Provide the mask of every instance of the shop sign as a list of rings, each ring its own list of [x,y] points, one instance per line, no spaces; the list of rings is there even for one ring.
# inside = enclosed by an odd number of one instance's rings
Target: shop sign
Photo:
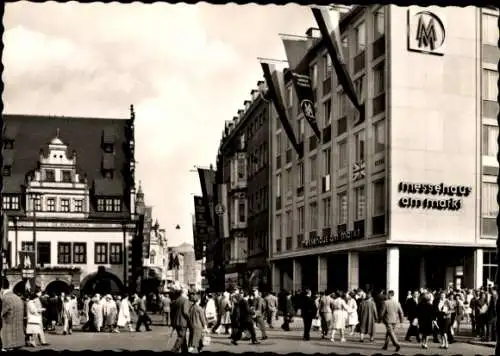
[[[303,248],[312,248],[343,242],[349,241],[363,237],[362,231],[359,229],[353,229],[355,230],[334,232],[328,235],[319,236],[315,236],[308,239],[303,242]]]
[[[469,186],[453,185],[447,185],[443,183],[435,184],[400,182],[398,186],[398,192],[407,195],[400,198],[398,204],[400,208],[431,210],[440,210],[459,211],[463,206],[463,199],[469,196],[473,188]]]

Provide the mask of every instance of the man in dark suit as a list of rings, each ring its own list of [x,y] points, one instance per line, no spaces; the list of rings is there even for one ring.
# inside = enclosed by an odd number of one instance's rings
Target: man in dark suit
[[[400,304],[394,297],[394,291],[390,290],[387,295],[388,299],[383,302],[381,314],[381,319],[386,328],[386,334],[385,341],[384,345],[382,349],[387,350],[389,341],[391,341],[395,347],[395,352],[398,352],[400,349],[400,345],[395,334],[394,330],[398,322],[402,324],[404,316],[402,308]]]
[[[238,322],[239,326],[236,332],[233,332],[232,337],[232,344],[237,345],[237,342],[241,339],[243,331],[246,330],[250,333],[251,341],[252,344],[260,344],[256,337],[256,335],[252,315],[248,301],[248,297],[243,297],[239,293],[235,296],[238,301],[235,306],[235,310],[237,307],[237,312],[234,317],[239,319]]]
[[[419,291],[414,291],[411,298],[406,299],[405,307],[407,318],[409,322],[409,326],[406,334],[405,341],[411,342],[411,336],[415,336],[418,342],[420,342],[419,330],[417,325],[414,325],[417,318],[417,312],[419,297]]]
[[[310,332],[312,324],[312,320],[316,317],[318,311],[316,306],[315,301],[312,296],[311,290],[307,289],[302,299],[301,308],[302,306],[302,315],[304,327],[303,341],[310,341]]]
[[[151,331],[151,327],[150,326],[152,323],[150,317],[147,315],[146,296],[141,294],[138,299],[137,301],[136,308],[137,316],[138,316],[136,324],[136,332],[140,332],[140,328],[143,324],[146,330],[147,331]]]
[[[486,337],[487,341],[496,342],[496,327],[497,319],[496,306],[498,298],[498,294],[496,289],[494,286],[491,290],[490,298],[486,315],[487,315],[487,320]]]
[[[176,330],[177,338],[173,347],[172,351],[178,353],[188,353],[187,336],[187,332],[189,325],[189,315],[191,304],[189,300],[187,295],[188,293],[187,289],[182,289],[180,294],[171,305],[171,319],[172,327]]]

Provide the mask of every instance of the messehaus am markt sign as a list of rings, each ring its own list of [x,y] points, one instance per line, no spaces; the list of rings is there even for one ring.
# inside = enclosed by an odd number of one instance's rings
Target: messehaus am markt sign
[[[448,185],[444,183],[435,184],[423,183],[400,182],[398,185],[398,193],[404,195],[399,198],[398,204],[400,208],[408,209],[458,211],[462,209],[465,199],[472,193],[472,187],[463,185]]]

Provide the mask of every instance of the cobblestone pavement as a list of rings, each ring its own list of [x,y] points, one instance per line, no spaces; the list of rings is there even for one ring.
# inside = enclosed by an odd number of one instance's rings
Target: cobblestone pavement
[[[269,338],[258,345],[250,345],[248,341],[241,341],[238,346],[232,345],[227,335],[212,335],[212,345],[206,348],[207,351],[228,351],[234,353],[238,353],[251,351],[256,352],[263,352],[268,351],[280,353],[300,352],[307,353],[321,353],[325,354],[333,352],[343,354],[358,352],[365,354],[380,353],[389,355],[394,353],[394,348],[390,347],[388,351],[381,351],[384,335],[383,325],[377,325],[376,332],[376,339],[374,343],[359,343],[357,336],[347,337],[347,343],[333,343],[328,340],[321,340],[319,332],[312,332],[311,341],[307,342],[302,341],[300,327],[301,321],[296,318],[291,332],[285,332],[278,328],[268,330]],[[108,333],[94,333],[76,332],[68,336],[48,334],[47,338],[50,344],[46,349],[79,351],[82,350],[142,350],[163,351],[168,350],[173,346],[174,338],[170,338],[171,328],[155,325],[152,332],[123,332],[118,334]],[[485,354],[493,354],[493,349],[479,345],[474,345],[467,343],[467,338],[459,338],[460,342],[453,343],[448,350],[440,350],[438,344],[431,343],[428,350],[422,350],[416,342],[410,343],[402,342],[402,347],[399,353],[411,355],[418,354],[430,355],[437,354],[449,355],[458,354],[468,355]],[[403,340],[407,325],[404,325],[397,328],[398,339]],[[33,351],[43,349],[41,348],[32,349]],[[257,331],[259,338],[261,332]]]

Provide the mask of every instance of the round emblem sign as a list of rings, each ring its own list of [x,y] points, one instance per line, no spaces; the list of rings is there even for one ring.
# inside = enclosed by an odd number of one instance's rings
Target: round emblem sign
[[[224,206],[221,204],[217,204],[215,208],[215,211],[218,216],[219,214],[219,216],[224,214],[225,210]]]

